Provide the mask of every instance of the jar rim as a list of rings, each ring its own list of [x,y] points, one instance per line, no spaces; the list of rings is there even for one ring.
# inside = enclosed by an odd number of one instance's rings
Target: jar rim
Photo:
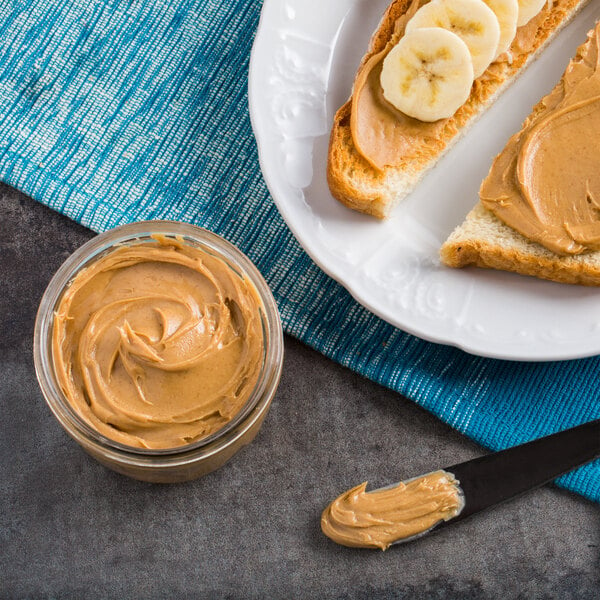
[[[182,465],[202,458],[208,458],[235,443],[261,416],[267,409],[279,383],[283,360],[283,335],[280,317],[272,292],[257,268],[247,256],[233,244],[222,237],[204,228],[183,222],[164,220],[149,220],[122,225],[99,234],[74,251],[61,265],[50,281],[40,302],[35,322],[33,347],[35,371],[44,398],[50,409],[65,430],[85,448],[96,451],[113,460],[133,466],[153,467]],[[215,254],[234,270],[239,269],[255,287],[264,308],[261,314],[264,342],[263,361],[257,382],[241,410],[232,420],[212,434],[189,444],[163,449],[150,449],[133,447],[111,439],[97,431],[78,415],[66,398],[56,380],[50,342],[54,320],[54,312],[67,288],[81,270],[118,247],[148,241],[157,234],[179,239],[185,243],[191,243]]]

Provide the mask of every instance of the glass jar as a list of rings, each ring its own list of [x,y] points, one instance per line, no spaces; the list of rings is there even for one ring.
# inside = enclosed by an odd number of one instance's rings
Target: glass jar
[[[236,247],[219,236],[199,227],[184,223],[167,221],[147,221],[121,226],[103,233],[90,240],[70,256],[59,269],[50,282],[40,303],[34,330],[34,358],[36,374],[44,397],[52,412],[69,435],[77,441],[85,451],[110,469],[139,480],[168,483],[190,480],[208,473],[220,467],[245,445],[254,439],[267,413],[279,383],[283,360],[283,338],[280,317],[270,289],[253,263]],[[262,302],[260,317],[264,337],[261,368],[256,383],[243,407],[229,422],[209,436],[189,444],[167,449],[151,449],[132,447],[113,440],[98,432],[75,411],[58,384],[52,353],[52,340],[54,315],[64,292],[79,272],[118,247],[155,242],[156,235],[176,239],[185,244],[189,244],[220,258],[238,276],[247,278],[254,286]]]

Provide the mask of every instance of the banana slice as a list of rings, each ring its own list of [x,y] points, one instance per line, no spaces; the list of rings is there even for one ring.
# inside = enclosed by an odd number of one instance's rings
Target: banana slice
[[[519,4],[518,0],[483,0],[488,7],[493,11],[499,23],[500,31],[500,36],[499,43],[495,58],[507,51],[511,45],[516,33],[519,11]]]
[[[402,112],[417,119],[430,122],[452,116],[456,111],[469,97],[474,78],[471,56],[467,45],[456,35],[445,29],[439,28],[419,28],[405,34],[384,59],[380,80],[385,99]]]
[[[540,12],[548,0],[518,0],[519,11],[517,25],[519,27],[527,23]]]
[[[440,27],[448,30],[459,36],[466,44],[471,54],[475,78],[479,77],[485,70],[496,56],[500,37],[500,29],[498,20],[492,10],[481,0],[433,0],[420,8],[408,22],[406,28],[406,33],[422,27]]]

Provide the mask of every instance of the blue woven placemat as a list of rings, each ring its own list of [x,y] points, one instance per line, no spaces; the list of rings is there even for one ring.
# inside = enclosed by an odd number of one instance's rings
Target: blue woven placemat
[[[405,395],[488,448],[499,449],[600,417],[599,358],[556,363],[519,363],[474,357],[455,349],[425,342],[387,325],[356,303],[342,287],[323,274],[300,248],[278,214],[261,177],[247,109],[247,72],[251,47],[261,7],[258,0],[6,0],[0,4],[0,178],[56,210],[97,231],[135,220],[165,218],[186,221],[207,227],[237,244],[259,267],[276,296],[286,331],[337,361]],[[558,484],[600,503],[600,460],[559,479]]]

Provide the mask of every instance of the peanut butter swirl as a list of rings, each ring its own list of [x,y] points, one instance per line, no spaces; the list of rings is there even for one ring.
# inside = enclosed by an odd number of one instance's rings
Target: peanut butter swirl
[[[90,426],[109,438],[130,446],[156,449],[177,447],[199,440],[219,430],[239,413],[255,386],[262,364],[263,338],[260,314],[262,303],[252,283],[236,273],[221,259],[201,249],[174,239],[156,236],[155,241],[124,246],[110,252],[79,272],[64,294],[55,313],[52,344],[55,373],[68,402]]]
[[[600,155],[598,143],[600,139],[600,76],[599,61],[600,22],[588,35],[588,39],[568,66],[559,84],[541,102],[519,132],[510,139],[506,147],[495,160],[488,176],[481,186],[480,195],[483,205],[508,225],[529,239],[558,254],[573,255],[600,249]]]
[[[440,470],[392,487],[369,492],[366,491],[366,482],[351,489],[340,496],[329,505],[322,514],[321,525],[323,532],[334,541],[342,545],[355,547],[387,549],[392,543],[425,532],[439,522],[448,520],[459,514],[463,506],[462,494],[457,481],[451,473]]]

